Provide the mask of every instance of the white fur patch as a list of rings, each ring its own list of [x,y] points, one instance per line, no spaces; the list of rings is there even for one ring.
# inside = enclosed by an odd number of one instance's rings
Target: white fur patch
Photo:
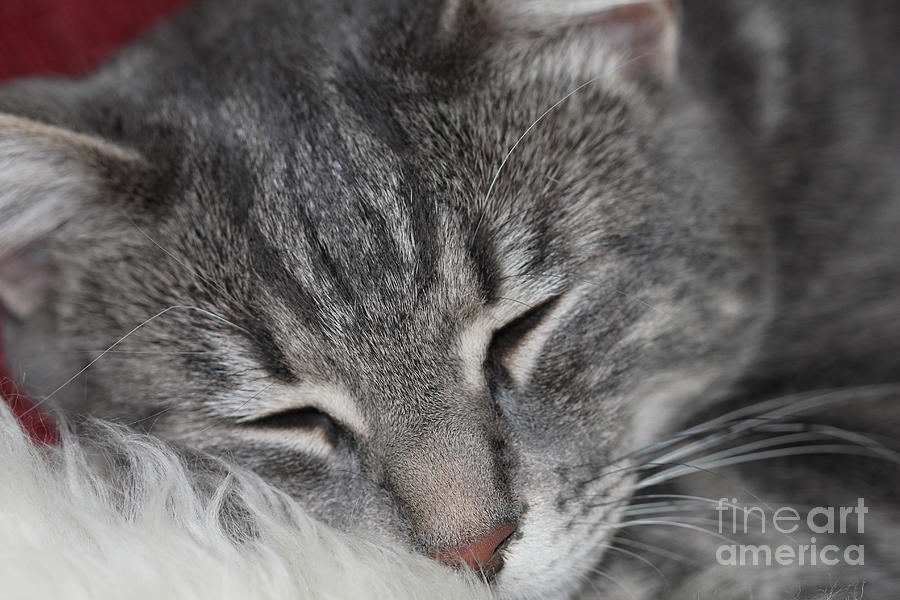
[[[307,516],[299,506],[252,475],[236,469],[218,483],[216,494],[203,494],[198,483],[210,474],[194,472],[160,441],[109,425],[102,433],[101,445],[88,450],[70,433],[64,433],[63,448],[37,448],[22,434],[4,403],[0,405],[0,598],[119,599],[149,599],[348,598],[353,599],[490,598],[487,588],[428,559],[342,535]],[[259,535],[238,545],[227,537],[218,516],[222,498],[230,488],[236,492],[253,517]],[[101,468],[112,454],[128,463],[128,477],[106,478]]]

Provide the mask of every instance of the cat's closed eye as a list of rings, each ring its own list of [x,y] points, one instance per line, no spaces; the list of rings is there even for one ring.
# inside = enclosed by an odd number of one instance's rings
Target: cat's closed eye
[[[311,407],[297,407],[269,414],[242,422],[245,427],[258,430],[281,431],[294,431],[313,435],[332,446],[336,445],[341,434],[342,428],[333,418],[321,410]]]
[[[534,332],[542,325],[559,302],[561,296],[554,296],[529,308],[494,332],[489,344],[486,359],[486,368],[491,371],[508,377],[512,375],[514,379],[520,379],[525,377],[521,373],[526,354],[529,354],[527,346]]]

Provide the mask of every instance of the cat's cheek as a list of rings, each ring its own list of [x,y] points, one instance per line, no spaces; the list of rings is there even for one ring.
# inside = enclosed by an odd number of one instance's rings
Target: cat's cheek
[[[534,485],[526,485],[523,491],[528,506],[520,531],[520,536],[507,550],[505,568],[496,581],[499,598],[546,597],[569,597],[583,585],[585,573],[591,572],[602,561],[606,546],[615,533],[615,526],[620,518],[619,512],[630,496],[633,478],[626,469],[616,469],[589,482],[571,480],[572,470],[548,470],[538,457],[532,457],[531,472],[539,474],[535,478]]]
[[[350,532],[366,538],[394,544],[405,544],[391,507],[385,504],[383,496],[371,480],[363,474],[361,465],[354,455],[345,448],[329,448],[321,455],[292,448],[263,437],[240,435],[215,435],[215,441],[202,444],[201,450],[215,456],[226,456],[234,463],[248,469],[295,499],[310,515],[343,532]],[[353,510],[347,510],[348,499],[352,499]]]

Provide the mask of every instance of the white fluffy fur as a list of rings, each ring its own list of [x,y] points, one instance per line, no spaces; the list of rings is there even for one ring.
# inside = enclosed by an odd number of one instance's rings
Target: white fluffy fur
[[[62,448],[37,448],[23,435],[4,404],[0,401],[0,598],[71,599],[189,599],[308,598],[490,598],[487,587],[424,558],[354,539],[333,530],[309,517],[297,504],[248,473],[233,468],[210,486],[210,473],[191,467],[173,451],[157,440],[113,426],[100,426],[99,441],[84,442],[66,431]],[[247,506],[256,524],[256,534],[239,543],[227,536],[219,517],[222,499],[233,490]],[[111,482],[103,465],[114,458],[126,465],[126,476]]]

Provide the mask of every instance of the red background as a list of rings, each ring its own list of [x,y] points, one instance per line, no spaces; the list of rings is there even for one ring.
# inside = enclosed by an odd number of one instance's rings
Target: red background
[[[186,4],[188,0],[0,0],[0,80],[32,74],[47,73],[76,75],[85,73],[117,47],[131,39],[178,6]]]

